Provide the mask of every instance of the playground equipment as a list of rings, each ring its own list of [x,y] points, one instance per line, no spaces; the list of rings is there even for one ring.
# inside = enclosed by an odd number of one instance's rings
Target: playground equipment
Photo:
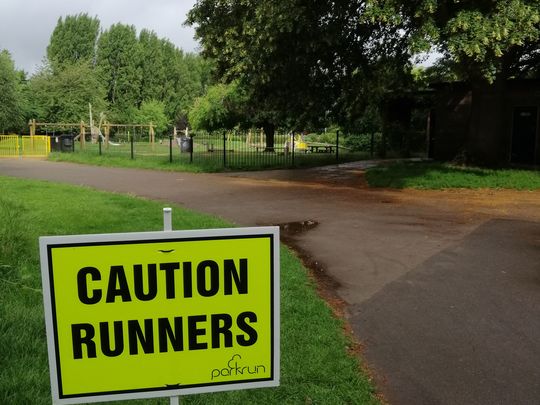
[[[303,136],[299,134],[297,134],[291,133],[289,139],[285,141],[284,146],[285,152],[292,150],[293,143],[294,141],[294,151],[299,152],[307,152],[309,147]]]
[[[266,147],[266,143],[263,128],[260,128],[259,135],[259,142],[256,142],[256,137],[257,135],[252,134],[252,130],[250,128],[246,139],[246,144],[248,147],[255,148],[264,148]]]
[[[153,150],[155,141],[155,133],[153,123],[147,124],[112,124],[107,122],[105,113],[101,112],[98,126],[96,128],[93,123],[92,106],[89,102],[89,115],[90,121],[92,142],[95,143],[100,139],[105,143],[107,149],[109,145],[115,146],[119,146],[121,143],[115,143],[110,141],[110,132],[111,128],[123,128],[127,131],[127,128],[140,128],[142,133],[143,128],[148,128],[149,140]],[[102,134],[101,129],[103,127],[105,135]],[[129,130],[128,132],[128,139],[129,137]]]
[[[97,126],[93,125],[89,125],[83,121],[76,123],[65,123],[59,122],[55,123],[45,122],[38,122],[34,119],[31,119],[28,124],[30,129],[30,137],[36,136],[38,130],[42,130],[47,133],[50,131],[65,130],[70,130],[77,133],[74,139],[80,142],[81,149],[84,149],[87,141],[87,135],[90,135],[90,141],[95,144],[101,139],[104,143],[107,149],[109,145],[116,146],[121,144],[110,141],[110,135],[111,129],[123,129],[129,133],[130,129],[135,130],[139,130],[140,132],[147,131],[149,138],[149,143],[154,147],[155,137],[155,132],[153,123],[145,124],[115,124],[107,122],[104,118]]]

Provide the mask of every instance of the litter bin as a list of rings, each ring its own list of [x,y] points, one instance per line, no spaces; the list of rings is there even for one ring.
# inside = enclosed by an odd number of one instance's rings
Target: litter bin
[[[62,152],[72,152],[73,150],[73,135],[64,135],[62,138],[61,148]]]
[[[62,134],[60,135],[52,135],[50,139],[51,151],[69,152],[73,151],[74,134]]]
[[[190,153],[192,152],[192,138],[190,137],[185,137],[185,136],[180,138],[180,148],[181,152]]]

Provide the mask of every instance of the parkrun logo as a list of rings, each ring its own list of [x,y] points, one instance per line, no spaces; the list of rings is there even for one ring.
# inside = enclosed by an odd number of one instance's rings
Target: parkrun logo
[[[220,369],[213,369],[211,373],[211,379],[222,377],[226,377],[248,375],[256,375],[260,373],[265,373],[266,369],[264,365],[242,365],[238,363],[242,358],[239,354],[235,354],[227,363],[227,367]]]

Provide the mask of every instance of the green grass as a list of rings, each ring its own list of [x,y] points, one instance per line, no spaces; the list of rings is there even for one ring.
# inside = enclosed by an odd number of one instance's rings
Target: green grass
[[[447,164],[427,162],[401,163],[374,168],[367,170],[366,177],[369,185],[373,187],[433,189],[458,188],[468,188],[472,189],[481,188],[529,190],[540,190],[540,172],[532,170],[500,169],[488,169],[472,167],[463,167]]]
[[[168,148],[164,155],[162,145],[156,146],[155,155],[149,150],[142,155],[135,155],[135,159],[131,159],[129,150],[112,150],[105,152],[100,156],[95,145],[87,145],[87,149],[83,151],[78,150],[74,153],[68,153],[52,152],[47,159],[54,161],[59,161],[111,167],[121,167],[186,172],[221,172],[227,170],[259,170],[291,167],[280,157],[262,154],[255,158],[252,153],[236,152],[227,156],[228,168],[223,168],[221,152],[195,154],[193,163],[189,163],[187,153],[180,158],[177,148],[173,149],[173,163],[169,162]],[[335,163],[335,154],[312,154],[296,153],[294,168],[313,167]],[[368,158],[367,153],[341,153],[340,158],[340,163]]]
[[[162,203],[115,194],[94,191],[90,189],[44,182],[13,179],[0,176],[0,314],[0,404],[47,404],[51,402],[38,249],[38,236],[44,235],[162,230]],[[357,360],[347,354],[348,339],[341,333],[341,322],[333,317],[329,308],[314,292],[314,287],[298,259],[287,248],[282,248],[281,255],[281,329],[281,387],[187,396],[182,401],[187,404],[376,404],[373,389],[367,377],[360,372]],[[173,206],[174,229],[211,228],[230,226],[222,220]],[[130,403],[168,404],[168,399],[130,401]]]
[[[87,151],[81,152],[80,151],[73,153],[67,153],[53,152],[49,155],[48,160],[66,162],[86,164],[98,166],[136,168],[169,171],[192,172],[218,172],[223,170],[221,164],[216,161],[209,161],[204,164],[191,164],[188,162],[183,162],[175,161],[170,164],[168,156],[152,156],[138,157],[132,160],[129,154],[104,154],[99,156],[97,151]]]

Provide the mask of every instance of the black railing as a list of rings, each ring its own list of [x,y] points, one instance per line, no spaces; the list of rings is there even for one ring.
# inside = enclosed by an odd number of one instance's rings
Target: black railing
[[[108,144],[100,137],[95,143],[88,137],[83,151],[78,143],[74,153],[99,154],[105,157],[131,159],[151,159],[170,164],[179,163],[196,165],[211,170],[229,169],[234,170],[248,170],[272,168],[283,168],[315,166],[377,157],[386,155],[390,157],[399,156],[399,150],[393,151],[393,145],[381,133],[365,134],[344,134],[339,131],[305,135],[293,132],[285,133],[275,133],[273,147],[267,146],[266,138],[262,132],[243,132],[237,131],[213,132],[193,131],[187,136],[158,138],[153,144],[146,138],[133,136],[116,138],[112,136]],[[425,145],[418,141],[418,145],[411,145],[414,154],[421,155],[425,150]]]

